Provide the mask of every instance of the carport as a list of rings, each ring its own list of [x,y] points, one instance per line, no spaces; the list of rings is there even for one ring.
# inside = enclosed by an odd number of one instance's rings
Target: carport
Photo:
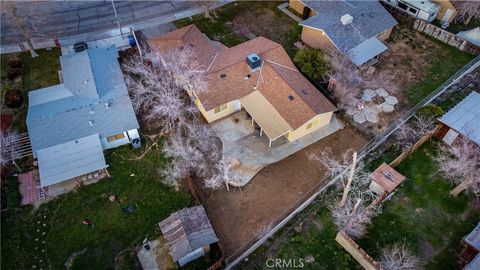
[[[269,147],[271,147],[272,142],[285,135],[293,129],[289,125],[278,112],[266,99],[259,91],[255,91],[250,94],[240,99],[242,105],[252,118],[252,125],[256,122],[260,127],[260,137],[265,133],[269,139]]]

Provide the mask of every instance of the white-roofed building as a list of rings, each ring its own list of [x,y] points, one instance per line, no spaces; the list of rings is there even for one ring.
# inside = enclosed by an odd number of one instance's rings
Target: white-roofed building
[[[444,130],[443,141],[450,145],[454,142],[459,135],[461,135],[465,137],[479,145],[480,145],[480,93],[473,91],[457,105],[446,113],[439,121],[444,125],[442,128]]]

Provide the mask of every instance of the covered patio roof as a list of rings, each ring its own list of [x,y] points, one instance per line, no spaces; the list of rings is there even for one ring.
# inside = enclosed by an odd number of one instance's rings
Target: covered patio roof
[[[355,65],[359,66],[367,62],[371,59],[384,52],[387,48],[384,44],[375,37],[372,37],[362,43],[356,47],[352,48],[351,50],[347,52],[347,56]]]
[[[99,133],[95,134],[61,144],[46,148],[37,151],[41,187],[48,186],[54,184],[98,170],[102,169],[107,167],[103,152],[102,146],[100,140]]]
[[[254,120],[260,126],[262,130],[271,140],[275,140],[292,130],[290,126],[285,120],[264,96],[258,91],[255,91],[240,99],[241,104]]]

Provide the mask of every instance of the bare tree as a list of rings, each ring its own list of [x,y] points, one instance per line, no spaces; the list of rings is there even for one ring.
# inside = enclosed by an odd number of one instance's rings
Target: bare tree
[[[446,145],[439,145],[437,154],[435,160],[442,175],[457,185],[450,193],[451,195],[456,196],[464,190],[469,190],[477,196],[480,196],[480,146],[467,139],[466,137],[461,137],[450,146]]]
[[[455,6],[457,11],[456,20],[461,20],[465,25],[469,24],[472,19],[480,19],[480,1],[471,0],[469,1],[457,1],[455,2]]]
[[[412,119],[402,125],[397,130],[395,134],[398,142],[402,147],[409,147],[421,138],[431,132],[435,126],[436,120],[434,117],[430,117],[421,115],[414,115]]]
[[[0,164],[3,166],[10,163],[14,164],[19,171],[21,170],[15,160],[19,159],[21,157],[21,153],[16,142],[16,138],[17,134],[16,132],[5,132],[1,131],[0,134],[0,145],[1,151]]]
[[[343,231],[353,238],[360,238],[366,231],[367,227],[370,222],[371,218],[379,212],[379,208],[367,207],[368,203],[372,201],[376,196],[373,192],[368,189],[368,185],[371,180],[368,172],[364,171],[362,162],[357,161],[357,165],[351,176],[351,184],[348,190],[348,196],[345,197],[345,202],[336,203],[331,210],[333,219],[338,229]],[[344,153],[340,160],[335,159],[332,154],[330,149],[318,153],[310,154],[309,159],[316,161],[322,166],[327,169],[332,177],[339,176],[344,190],[348,189],[345,181],[348,176],[347,171],[351,166],[351,162],[352,151],[350,150]]]
[[[327,49],[326,57],[331,68],[329,76],[333,95],[338,101],[338,105],[349,114],[353,115],[358,109],[361,102],[359,97],[363,79],[358,68],[346,57],[334,48]]]
[[[211,1],[205,0],[195,0],[191,2],[193,6],[194,6],[204,11],[204,17],[207,19],[213,20],[217,15],[214,9],[216,8],[216,1],[214,0],[209,0]]]
[[[205,68],[201,65],[192,49],[189,47],[183,47],[179,49],[172,49],[165,53],[160,54],[157,56],[162,58],[162,62],[165,66],[166,69],[173,73],[173,75],[177,83],[177,85],[186,90],[195,90],[198,94],[198,92],[205,91],[207,87],[207,80],[205,74]]]
[[[371,218],[375,216],[381,209],[367,206],[367,200],[362,196],[350,194],[346,201],[345,205],[341,207],[338,203],[332,210],[332,215],[334,222],[338,229],[343,231],[351,237],[354,238],[361,238],[365,233],[369,224],[371,223]]]
[[[347,177],[343,173],[349,168],[351,161],[351,157],[354,150],[348,150],[338,159],[334,157],[332,152],[330,148],[326,148],[326,149],[320,152],[312,153],[308,156],[309,160],[315,161],[320,165],[326,169],[332,178],[337,177],[335,176],[341,175],[341,177]]]
[[[187,83],[192,86],[192,82],[185,82],[179,83],[175,76],[176,68],[181,65],[174,65],[159,58],[159,54],[147,54],[145,62],[139,55],[125,61],[123,65],[126,75],[126,81],[133,105],[138,114],[143,116],[144,120],[154,124],[161,129],[161,134],[165,135],[164,150],[165,154],[171,158],[171,162],[168,168],[159,169],[161,173],[165,178],[166,183],[172,184],[177,180],[183,178],[188,174],[195,174],[203,178],[205,187],[218,188],[229,179],[225,171],[224,164],[222,160],[222,150],[212,129],[199,118],[200,113],[197,107],[193,105],[186,92],[180,85]],[[151,63],[163,63],[156,66]],[[182,77],[187,80],[190,77]]]
[[[381,267],[386,270],[412,270],[423,269],[423,266],[419,259],[403,244],[399,245],[400,244],[396,244],[388,248],[382,249],[382,257],[380,261]]]

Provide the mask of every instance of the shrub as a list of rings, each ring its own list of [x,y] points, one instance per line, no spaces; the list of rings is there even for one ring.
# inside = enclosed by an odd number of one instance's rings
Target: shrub
[[[10,90],[5,92],[5,103],[8,107],[13,108],[19,108],[23,103],[23,96],[21,91],[17,90]]]
[[[436,118],[444,114],[444,110],[441,107],[434,104],[429,104],[425,106],[418,110],[417,114],[419,117],[432,118]]]
[[[13,69],[21,69],[23,64],[21,58],[19,57],[13,57],[8,60],[8,66]]]
[[[324,78],[327,74],[329,70],[329,66],[325,59],[325,55],[323,51],[314,49],[301,49],[295,54],[294,61],[298,66],[302,72],[312,80],[318,81]]]
[[[16,68],[10,68],[9,70],[8,68],[7,74],[7,78],[10,80],[14,81],[14,80],[22,75],[22,69]]]

